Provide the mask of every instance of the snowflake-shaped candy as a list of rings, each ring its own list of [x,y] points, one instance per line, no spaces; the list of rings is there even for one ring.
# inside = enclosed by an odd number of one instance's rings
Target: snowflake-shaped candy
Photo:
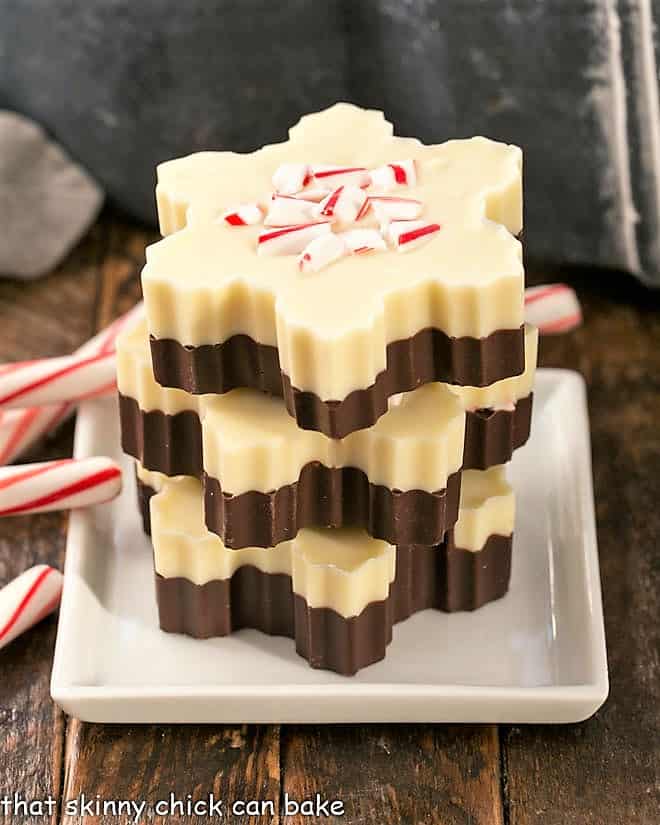
[[[433,380],[480,387],[522,372],[524,367],[523,324],[523,273],[521,246],[516,237],[522,229],[521,153],[518,148],[477,137],[428,147],[413,139],[394,137],[382,114],[341,103],[303,119],[289,132],[289,140],[248,154],[205,152],[162,164],[158,170],[157,200],[164,239],[148,249],[143,284],[156,378],[163,384],[196,393],[223,392],[235,386],[251,386],[282,395],[300,425],[336,438],[373,423],[387,410],[387,397]],[[257,222],[259,212],[267,217],[273,195],[307,201],[310,228],[299,231],[309,258],[298,244],[279,247],[279,254],[262,254],[263,235],[282,230]],[[352,188],[340,211],[351,223],[327,221],[319,214],[330,193],[343,185]],[[407,208],[403,221],[387,209],[387,198],[402,198],[422,205]],[[364,212],[353,189],[363,189],[374,205]],[[343,235],[341,241],[318,241],[328,233]],[[369,243],[354,235],[371,231]],[[408,242],[406,255],[397,251]]]

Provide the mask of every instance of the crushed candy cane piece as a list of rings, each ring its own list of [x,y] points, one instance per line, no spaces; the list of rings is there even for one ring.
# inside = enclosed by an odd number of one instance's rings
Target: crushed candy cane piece
[[[317,272],[340,258],[349,254],[349,250],[341,235],[330,233],[312,240],[305,248],[299,258],[298,265],[301,272]]]
[[[267,213],[264,222],[264,226],[281,227],[304,224],[313,221],[315,217],[314,212],[315,205],[311,202],[297,197],[275,195],[269,204]]]
[[[301,191],[311,179],[311,174],[309,164],[293,163],[284,163],[279,166],[273,175],[272,182],[275,190],[278,194],[291,195]]]
[[[417,199],[403,198],[392,196],[370,196],[369,199],[371,205],[378,220],[382,223],[386,223],[393,221],[413,220],[417,218],[421,215],[423,208],[423,203]]]
[[[330,223],[326,221],[302,224],[263,232],[259,235],[258,241],[257,254],[265,256],[275,256],[294,255],[302,252],[309,243],[316,238],[331,232]]]
[[[329,188],[308,186],[294,196],[289,196],[298,199],[318,203],[328,196],[332,190]]]
[[[414,160],[403,160],[384,165],[371,171],[371,177],[372,185],[379,189],[387,191],[393,189],[398,186],[414,186],[416,183],[416,172]]]
[[[362,188],[369,186],[371,182],[371,177],[369,171],[363,167],[346,167],[327,165],[312,166],[312,172],[314,179],[317,184],[322,183],[336,188],[341,185],[353,185]]]
[[[440,231],[441,227],[440,224],[417,220],[419,221],[393,221],[388,228],[388,235],[390,242],[394,244],[399,251],[407,251],[420,245],[431,239],[433,235]]]
[[[378,251],[385,251],[387,247],[384,239],[378,230],[374,229],[353,229],[340,233],[338,235],[344,242],[352,254],[365,254]]]
[[[222,214],[220,220],[231,226],[243,226],[261,223],[263,216],[261,209],[258,204],[251,203],[249,204],[244,204],[226,211]]]
[[[368,195],[360,188],[351,184],[338,187],[319,204],[318,211],[319,216],[347,224],[354,222],[363,209]]]

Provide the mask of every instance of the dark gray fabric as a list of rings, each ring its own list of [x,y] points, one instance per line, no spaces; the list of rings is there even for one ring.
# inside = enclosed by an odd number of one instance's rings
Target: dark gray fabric
[[[526,248],[535,258],[622,267],[660,285],[660,122],[658,118],[658,36],[651,17],[660,15],[660,0],[288,0],[189,0],[183,4],[164,0],[21,0],[0,0],[0,101],[41,121],[100,181],[114,200],[145,220],[154,221],[153,168],[161,160],[205,148],[249,149],[284,137],[288,126],[303,113],[342,99],[384,109],[399,131],[433,141],[478,133],[520,144],[526,152]]]
[[[102,190],[90,175],[71,160],[61,148],[48,139],[41,128],[23,116],[0,110],[0,214],[2,222],[2,235],[0,241],[0,275],[30,279],[51,271],[85,232],[96,217],[103,200]]]

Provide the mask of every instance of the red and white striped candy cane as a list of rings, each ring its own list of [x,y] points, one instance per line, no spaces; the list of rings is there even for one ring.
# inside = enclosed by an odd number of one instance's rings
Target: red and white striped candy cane
[[[557,334],[567,332],[579,326],[582,322],[582,312],[577,296],[573,289],[564,284],[549,284],[541,286],[526,288],[525,293],[525,318],[526,322],[538,327],[540,334]]]
[[[46,565],[38,565],[31,568],[0,589],[0,648],[4,647],[23,633],[56,610],[60,602],[63,584],[63,576],[59,571]]]
[[[76,408],[75,402],[69,399],[58,397],[56,403],[44,406],[32,406],[19,409],[0,410],[0,465],[9,464],[26,451],[43,435],[52,433],[56,427],[73,414]],[[116,338],[122,330],[137,320],[143,314],[144,308],[140,302],[128,312],[116,320],[77,350],[75,355],[86,356],[114,352]],[[99,393],[115,391],[115,378],[105,386],[98,388]],[[58,395],[56,383],[48,391]]]
[[[115,498],[121,491],[122,479],[120,467],[107,457],[94,457],[79,460],[68,459],[19,465],[0,468],[0,517],[20,515],[64,509],[74,509],[102,503]]]
[[[79,354],[14,363],[0,373],[0,406],[6,409],[39,406],[63,400],[80,400],[108,392],[113,388],[115,381],[115,352],[111,351],[85,355]]]

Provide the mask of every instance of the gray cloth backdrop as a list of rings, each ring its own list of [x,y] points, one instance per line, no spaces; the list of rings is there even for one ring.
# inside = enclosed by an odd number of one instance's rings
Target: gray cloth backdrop
[[[384,109],[399,131],[433,141],[479,133],[523,145],[526,159],[526,240],[530,255],[548,260],[598,264],[628,269],[650,284],[660,285],[660,117],[658,111],[658,35],[652,22],[660,16],[660,0],[336,0],[188,0],[184,4],[166,0],[0,0],[0,108],[14,109],[36,120],[98,179],[113,200],[144,220],[154,221],[153,168],[161,160],[204,148],[250,149],[285,136],[286,127],[304,113],[343,99]]]

